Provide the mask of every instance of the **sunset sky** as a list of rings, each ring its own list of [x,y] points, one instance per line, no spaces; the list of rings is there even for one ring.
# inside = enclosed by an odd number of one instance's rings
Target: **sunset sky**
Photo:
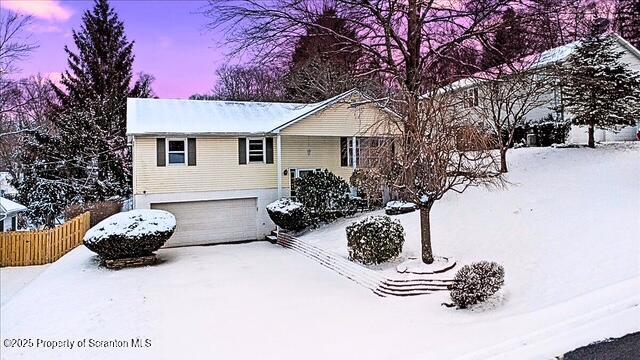
[[[206,20],[204,16],[195,12],[206,2],[191,0],[164,0],[160,1],[140,0],[112,0],[111,3],[124,23],[128,40],[135,40],[134,51],[135,57],[134,72],[146,72],[155,76],[154,90],[160,98],[186,98],[192,94],[209,92],[214,84],[215,69],[224,62],[224,53],[221,44],[222,36],[205,29]],[[19,76],[25,76],[41,73],[55,80],[67,67],[67,58],[63,49],[65,44],[73,48],[72,29],[79,29],[83,12],[92,7],[93,1],[77,0],[68,1],[60,0],[38,0],[34,1],[22,0],[1,0],[0,4],[2,12],[11,11],[33,16],[33,21],[26,32],[39,46],[28,59],[19,64],[22,71]]]

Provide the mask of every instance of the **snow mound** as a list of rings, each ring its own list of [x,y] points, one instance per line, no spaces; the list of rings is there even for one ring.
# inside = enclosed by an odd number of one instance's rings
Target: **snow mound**
[[[402,201],[389,201],[385,207],[385,211],[387,215],[400,214],[411,212],[416,210],[419,207],[415,203]]]

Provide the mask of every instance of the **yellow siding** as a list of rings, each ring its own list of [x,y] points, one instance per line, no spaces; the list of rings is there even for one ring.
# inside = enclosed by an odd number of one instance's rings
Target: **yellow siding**
[[[352,171],[352,167],[340,167],[340,137],[292,136],[282,136],[283,148],[283,166],[283,170],[292,168],[303,169],[308,169],[325,168],[348,181]],[[283,187],[288,188],[290,185],[290,175],[283,176]]]
[[[276,164],[254,164],[238,165],[238,138],[227,137],[223,138],[219,137],[197,138],[197,166],[173,166],[157,167],[156,162],[156,138],[135,138],[134,153],[135,194],[150,193],[161,193],[253,189],[262,188],[277,188],[276,169]],[[274,148],[274,160],[277,155]]]
[[[282,130],[282,135],[324,136],[370,136],[376,133],[386,133],[382,124],[386,124],[389,114],[379,109],[376,105],[368,104],[352,107],[347,103],[339,103],[329,108],[323,110],[300,121]]]
[[[134,194],[142,194],[145,190],[148,194],[157,193],[165,193],[232,190],[277,188],[276,168],[277,154],[277,147],[274,140],[274,164],[256,164],[238,165],[238,139],[231,137],[209,137],[197,138],[197,166],[170,166],[160,167],[156,166],[156,138],[136,138],[134,144]],[[340,137],[282,136],[283,162],[282,169],[297,168],[326,168],[348,181],[352,171],[350,167],[340,167]],[[289,175],[283,175],[283,188],[289,188]]]

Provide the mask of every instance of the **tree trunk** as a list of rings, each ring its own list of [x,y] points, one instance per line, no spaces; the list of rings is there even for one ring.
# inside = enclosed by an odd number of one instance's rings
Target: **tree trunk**
[[[500,151],[500,155],[501,165],[500,172],[502,173],[506,173],[508,172],[506,156],[507,150],[507,148],[501,148]]]
[[[593,124],[590,124],[588,130],[588,146],[591,148],[595,148],[595,144],[594,133],[595,129]]]
[[[420,210],[421,230],[421,239],[422,261],[427,264],[433,263],[433,253],[431,244],[430,223],[430,216],[431,204],[425,207],[421,206],[419,212]]]

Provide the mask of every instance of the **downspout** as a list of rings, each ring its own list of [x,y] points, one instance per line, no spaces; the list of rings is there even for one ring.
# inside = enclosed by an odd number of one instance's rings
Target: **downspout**
[[[277,145],[276,143],[277,149],[277,181],[278,195],[278,199],[282,199],[282,155],[281,136],[279,132],[276,137]]]

